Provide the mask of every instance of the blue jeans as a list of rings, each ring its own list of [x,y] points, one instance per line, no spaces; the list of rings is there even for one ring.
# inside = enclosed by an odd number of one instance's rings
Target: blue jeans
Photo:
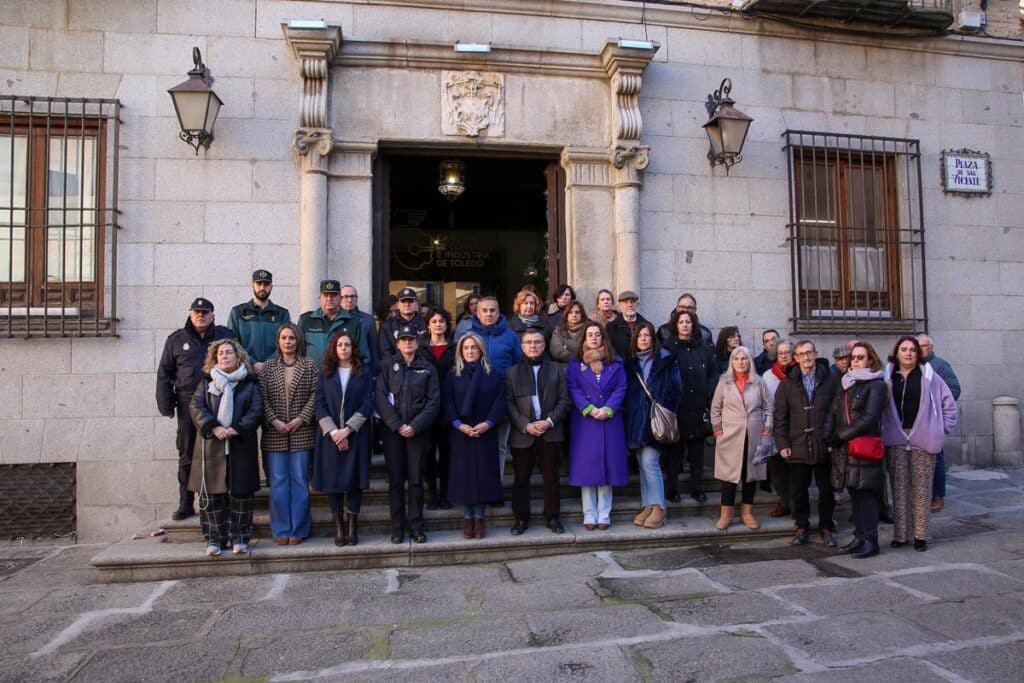
[[[581,495],[583,511],[584,523],[610,524],[610,515],[612,506],[613,490],[612,486],[581,486]]]
[[[944,451],[940,451],[936,456],[935,471],[933,476],[932,491],[932,498],[945,498],[946,494],[946,467],[944,457]]]
[[[666,509],[666,501],[664,480],[660,464],[660,453],[655,446],[643,446],[639,453],[640,475],[640,485],[642,504],[645,507],[656,505]]]
[[[270,515],[272,535],[276,538],[287,537],[304,538],[309,537],[311,524],[309,505],[308,470],[311,452],[307,450],[295,452],[272,452],[263,454],[270,465]]]
[[[484,519],[486,509],[486,505],[481,503],[482,504],[464,504],[464,519]]]

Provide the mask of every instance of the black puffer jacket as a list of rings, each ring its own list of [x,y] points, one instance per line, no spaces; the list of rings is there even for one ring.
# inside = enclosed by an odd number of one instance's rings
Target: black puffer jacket
[[[856,381],[849,390],[839,390],[832,405],[828,423],[825,429],[827,436],[831,435],[843,442],[842,449],[851,438],[864,435],[881,436],[881,417],[888,394],[888,388],[882,379]],[[855,490],[880,490],[883,484],[882,461],[870,461],[846,457],[845,480],[846,487]],[[849,409],[849,419],[847,419],[847,401]]]
[[[791,455],[787,462],[796,464],[817,465],[827,463],[827,453],[824,442],[825,434],[824,430],[839,384],[837,376],[830,371],[827,360],[817,359],[815,367],[815,390],[812,398],[808,397],[802,378],[802,371],[799,364],[790,369],[776,391],[774,413],[773,433],[778,451],[791,448]]]
[[[704,419],[704,414],[710,407],[711,400],[718,382],[718,374],[713,352],[700,338],[685,340],[670,338],[665,348],[676,355],[682,384],[682,394],[677,411],[677,418],[681,439],[686,440],[703,438],[709,434]]]

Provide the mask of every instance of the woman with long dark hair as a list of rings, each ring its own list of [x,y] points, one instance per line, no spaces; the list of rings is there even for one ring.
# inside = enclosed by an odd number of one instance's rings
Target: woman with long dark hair
[[[310,459],[315,445],[315,394],[318,373],[315,361],[305,355],[305,344],[301,330],[294,323],[284,323],[278,328],[276,344],[277,353],[265,363],[259,375],[259,383],[264,402],[264,420],[261,442],[264,457],[269,465],[270,511],[271,530],[277,545],[297,544],[310,535],[309,484]]]
[[[716,368],[719,375],[725,374],[729,367],[731,352],[742,344],[742,338],[738,327],[734,326],[726,326],[720,331],[715,348]]]
[[[347,331],[340,331],[332,337],[325,351],[315,394],[315,411],[320,430],[314,453],[313,488],[327,494],[333,516],[335,546],[356,545],[358,541],[358,522],[363,491],[368,489],[372,440],[368,420],[373,412],[374,378],[363,367],[357,340]],[[347,495],[347,520],[345,501]]]
[[[564,312],[569,304],[577,299],[576,292],[570,285],[563,283],[556,287],[551,296],[551,301],[547,308],[547,319],[549,328],[549,332],[555,328],[561,323]]]
[[[431,429],[432,441],[429,447],[424,464],[424,476],[428,491],[428,501],[425,508],[431,510],[452,508],[448,497],[450,450],[449,425],[445,422],[443,414],[439,414]],[[426,344],[427,357],[434,365],[438,378],[442,382],[454,364],[455,354],[455,344],[452,338],[452,320],[449,312],[441,307],[433,310],[427,321],[428,338]]]
[[[566,364],[577,357],[581,346],[584,324],[587,320],[586,313],[582,303],[578,301],[572,301],[566,307],[560,324],[552,332],[549,350],[549,354],[554,360]]]

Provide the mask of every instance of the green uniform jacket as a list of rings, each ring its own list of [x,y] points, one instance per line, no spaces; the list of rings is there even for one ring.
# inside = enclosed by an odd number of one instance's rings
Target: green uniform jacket
[[[359,318],[351,312],[341,309],[333,320],[329,320],[320,308],[313,311],[309,311],[302,314],[299,319],[298,326],[304,334],[306,343],[306,355],[313,359],[319,366],[322,360],[327,343],[336,332],[346,329],[360,345],[360,354],[365,367],[371,368],[371,358],[368,349],[364,343],[364,336]]]
[[[268,301],[267,306],[261,309],[250,300],[232,308],[226,326],[235,333],[253,362],[264,362],[276,354],[277,330],[281,325],[290,321],[290,313],[287,309]]]

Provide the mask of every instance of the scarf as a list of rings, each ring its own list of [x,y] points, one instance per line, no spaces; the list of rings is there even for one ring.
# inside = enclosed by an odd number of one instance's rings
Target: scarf
[[[844,390],[848,390],[858,381],[866,381],[876,379],[882,379],[884,375],[883,371],[873,371],[868,368],[859,368],[857,369],[852,369],[843,375],[841,379],[841,383]]]
[[[539,315],[534,314],[534,315],[527,316],[517,315],[519,319],[526,328],[536,327],[540,327]]]
[[[583,352],[583,361],[588,364],[595,375],[599,375],[603,369],[603,349],[589,349]]]
[[[481,364],[478,360],[477,362],[465,362],[463,367],[462,376],[468,380],[468,385],[459,409],[459,419],[464,418],[468,420],[473,413],[475,399],[481,375],[484,374]]]
[[[211,368],[211,380],[208,390],[209,394],[222,397],[218,407],[217,418],[219,425],[226,428],[231,426],[234,412],[234,394],[237,383],[245,379],[249,375],[245,365],[240,365],[234,372],[226,373],[218,367]],[[225,453],[230,453],[230,440],[225,440]]]
[[[653,349],[649,349],[645,351],[637,351],[636,358],[637,366],[640,371],[641,375],[645,380],[649,378],[650,370],[653,363]]]
[[[736,373],[734,377],[735,384],[741,396],[743,395],[745,387],[750,379],[749,373],[744,374],[740,374]]]
[[[789,369],[797,363],[794,362],[784,368],[777,360],[771,365],[771,371],[774,376],[780,380],[784,380],[787,374]]]

